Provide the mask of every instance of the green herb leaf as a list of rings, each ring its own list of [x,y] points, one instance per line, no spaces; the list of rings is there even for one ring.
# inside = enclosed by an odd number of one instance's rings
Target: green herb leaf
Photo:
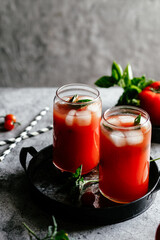
[[[125,69],[123,73],[123,77],[124,81],[125,84],[123,88],[128,87],[131,85],[131,79],[133,78],[133,74],[132,69],[130,64],[128,64]]]
[[[123,93],[120,97],[118,101],[117,105],[132,105],[139,106],[140,102],[138,98],[138,94],[141,90],[137,87],[133,85],[129,86],[131,87],[125,88],[125,89]]]
[[[69,240],[68,235],[65,231],[62,230],[58,231],[57,228],[57,224],[55,219],[53,215],[52,217],[53,221],[53,226],[49,226],[48,228],[48,232],[46,236],[43,238],[42,239],[37,236],[34,231],[29,228],[25,223],[23,223],[24,227],[28,230],[28,233],[30,237],[30,239],[32,239],[32,235],[35,239],[40,240]]]
[[[81,99],[79,100],[78,100],[74,103],[80,103],[93,101],[90,99]]]
[[[124,89],[125,89],[126,85],[125,81],[122,77],[118,82],[118,86],[119,86]]]
[[[112,69],[112,76],[116,81],[117,82],[118,82],[120,78],[117,71],[114,69]]]
[[[102,124],[105,129],[110,132],[114,130],[110,127],[108,126],[107,126],[104,124]]]
[[[75,101],[77,99],[78,95],[74,95],[74,96],[70,98],[69,103],[71,103]]]
[[[92,179],[84,180],[84,178],[82,176],[82,164],[80,167],[76,169],[75,173],[69,173],[67,172],[65,176],[65,183],[62,187],[58,189],[58,192],[63,192],[67,193],[67,194],[72,202],[75,203],[77,203],[77,201],[83,192],[85,188],[89,185],[94,184],[99,182],[99,179]]]
[[[82,171],[82,164],[80,167],[76,169],[75,173],[71,173],[71,179],[75,179],[77,182],[77,180],[80,181],[84,179],[81,177]]]
[[[70,98],[69,103],[79,103],[77,104],[78,105],[72,105],[72,108],[78,109],[83,107],[87,105],[88,104],[83,104],[84,103],[86,103],[92,101],[91,99],[84,99],[76,100],[78,97],[78,95],[74,95],[74,96]],[[83,103],[81,104],[79,104],[80,103]]]
[[[72,202],[76,202],[78,200],[80,193],[81,186],[84,180],[82,176],[81,177],[82,173],[82,164],[80,167],[76,169],[75,173],[66,173],[66,179],[65,184],[57,191],[63,192],[67,192],[67,194],[70,198]]]
[[[73,185],[70,193],[71,193],[72,199],[74,196],[74,199],[80,196],[81,192],[83,192],[83,188],[84,189],[86,185],[90,184],[94,184],[99,182],[99,179],[83,180],[85,179],[81,176],[82,172],[82,164],[76,171],[74,174],[73,172],[71,177],[70,179],[72,184],[72,180],[73,178],[74,185]]]
[[[112,65],[112,76],[117,82],[122,78],[123,72],[122,68],[119,64],[114,61]]]
[[[142,90],[146,87],[150,85],[155,81],[153,80],[147,80],[142,84],[141,88]]]
[[[65,231],[62,230],[58,232],[55,237],[55,240],[69,240],[67,232],[66,234]]]
[[[140,114],[135,118],[134,123],[134,125],[139,125],[140,123],[141,118],[141,114]]]
[[[125,69],[123,73],[123,78],[127,78],[131,80],[132,78],[133,80],[133,74],[132,69],[130,64],[128,64]]]
[[[112,86],[114,86],[114,84],[116,84],[115,78],[111,76],[104,76],[100,78],[95,82],[95,85],[99,87],[108,88]]]
[[[147,86],[154,82],[154,81],[150,79],[151,80],[146,79],[145,76],[133,78],[133,74],[132,69],[130,64],[127,65],[124,71],[122,70],[121,66],[114,61],[112,65],[111,72],[111,76],[104,76],[97,80],[95,83],[97,86],[102,87],[108,88],[112,86],[117,85],[123,88],[125,90],[124,91],[120,97],[117,104],[115,105],[133,105],[138,106],[140,105],[140,101],[138,97],[139,93]]]

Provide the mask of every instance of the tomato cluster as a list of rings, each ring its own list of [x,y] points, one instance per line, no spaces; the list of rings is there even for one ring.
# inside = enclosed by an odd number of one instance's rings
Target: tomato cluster
[[[5,122],[4,120],[4,128],[9,131],[13,129],[15,126],[15,124],[20,124],[20,123],[16,121],[16,119],[15,115],[11,114],[7,114],[4,118]]]

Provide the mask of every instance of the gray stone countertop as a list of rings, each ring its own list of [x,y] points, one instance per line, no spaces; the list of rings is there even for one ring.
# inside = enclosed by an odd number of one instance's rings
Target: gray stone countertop
[[[36,232],[42,236],[44,236],[47,231],[48,225],[52,224],[51,218],[34,203],[30,195],[29,188],[24,171],[21,166],[19,160],[19,154],[22,147],[34,146],[38,151],[51,144],[52,144],[52,130],[38,136],[21,141],[5,158],[0,164],[0,240],[16,240],[29,239],[28,233],[22,224],[23,221]],[[160,222],[160,193],[157,191],[156,199],[148,210],[134,218],[120,223],[109,225],[95,225],[94,227],[89,224],[78,223],[74,220],[65,220],[61,215],[56,219],[58,224],[59,229],[64,229],[69,235],[71,239],[80,240],[88,239],[89,240],[115,240],[119,239],[124,240],[147,240],[153,240],[155,237],[156,228]],[[11,137],[15,137],[23,131],[24,129],[37,114],[46,106],[50,107],[50,111],[43,118],[32,130],[34,131],[52,124],[52,106],[56,88],[0,88],[0,115],[2,116],[9,113],[15,114],[21,125],[16,127],[13,131],[8,132],[0,131],[0,140],[7,139]],[[100,89],[103,105],[103,110],[107,108],[115,105],[121,93],[122,89],[114,87],[116,88],[104,89]],[[160,156],[160,148],[159,144],[152,143],[151,152],[151,156],[155,158]],[[0,153],[1,153],[9,146],[0,147]],[[160,161],[158,164],[160,169]]]

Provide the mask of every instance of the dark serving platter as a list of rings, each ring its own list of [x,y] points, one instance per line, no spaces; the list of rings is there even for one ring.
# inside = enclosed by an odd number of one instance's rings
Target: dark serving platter
[[[160,143],[160,127],[158,126],[152,126],[152,142],[155,143]]]
[[[73,203],[67,193],[62,194],[58,191],[59,187],[64,184],[61,171],[56,168],[52,163],[52,160],[54,152],[52,146],[48,146],[39,152],[37,152],[34,147],[22,148],[20,154],[20,162],[26,173],[29,183],[32,195],[36,203],[42,208],[50,214],[61,214],[75,220],[80,220],[97,223],[107,224],[111,224],[124,221],[133,218],[147,210],[151,205],[156,197],[156,193],[160,188],[160,174],[156,163],[151,161],[150,168],[150,174],[149,189],[147,194],[141,198],[133,202],[126,204],[120,204],[114,203],[108,200],[102,196],[99,192],[98,188],[98,184],[91,186],[93,191],[95,195],[95,203],[91,206],[84,206],[78,201],[77,203]],[[96,169],[90,173],[85,175],[83,179],[94,179],[98,177],[98,170]],[[28,160],[28,152],[31,156],[32,159]]]

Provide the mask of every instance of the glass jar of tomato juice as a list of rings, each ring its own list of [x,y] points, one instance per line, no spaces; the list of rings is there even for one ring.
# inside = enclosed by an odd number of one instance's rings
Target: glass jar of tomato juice
[[[146,194],[148,190],[149,176],[150,142],[151,144],[151,125],[150,121],[149,116],[146,112],[139,108],[126,106],[118,106],[110,109],[105,112],[102,118],[100,126],[101,130],[100,136],[101,140],[100,147],[99,180],[99,187],[102,194],[109,199],[116,202],[123,203],[128,203],[137,199],[141,197]]]
[[[88,173],[94,168],[96,167],[99,162],[99,155],[100,133],[100,127],[101,113],[102,109],[100,95],[98,90],[94,88],[84,84],[68,84],[61,87],[56,91],[56,95],[54,99],[53,118],[53,124],[54,128],[53,133],[53,141],[54,153],[53,162],[56,167],[63,171],[73,172],[82,165],[82,174]]]

